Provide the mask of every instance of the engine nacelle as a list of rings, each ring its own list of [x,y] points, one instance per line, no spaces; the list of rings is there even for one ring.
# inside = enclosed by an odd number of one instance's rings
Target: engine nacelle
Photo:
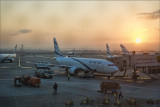
[[[76,68],[72,67],[74,68],[69,68],[68,71],[70,74],[75,74],[76,70]]]
[[[52,58],[56,61],[56,57]]]

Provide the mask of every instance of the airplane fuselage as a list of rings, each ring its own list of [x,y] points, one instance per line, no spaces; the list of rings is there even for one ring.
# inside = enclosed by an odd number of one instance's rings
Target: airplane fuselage
[[[67,55],[74,55],[74,52],[67,52]]]
[[[0,54],[0,61],[11,60],[13,61],[15,59],[16,55],[17,54]]]
[[[84,58],[68,57],[57,57],[56,59],[57,63],[62,64],[60,65],[65,65],[75,67],[74,69],[79,68],[80,68],[86,71],[93,71],[105,73],[112,74],[118,71],[118,68],[111,62],[106,60],[98,59]]]

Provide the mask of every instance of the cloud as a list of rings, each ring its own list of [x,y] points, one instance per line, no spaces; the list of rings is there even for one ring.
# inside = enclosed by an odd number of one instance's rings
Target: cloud
[[[22,29],[18,31],[21,33],[30,33],[32,31],[29,29]]]
[[[22,30],[17,30],[19,31],[9,33],[9,36],[16,36],[20,34],[29,33],[33,31],[29,29],[20,29]]]
[[[143,18],[151,20],[155,20],[159,18],[160,18],[160,9],[158,10],[153,12],[147,13],[138,13],[138,15],[142,16],[139,18]]]

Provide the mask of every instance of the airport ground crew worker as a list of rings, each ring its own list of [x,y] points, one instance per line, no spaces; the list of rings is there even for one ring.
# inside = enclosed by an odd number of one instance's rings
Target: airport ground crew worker
[[[118,104],[119,106],[120,102],[118,98],[116,91],[113,95],[114,95],[116,103],[113,104]]]
[[[58,83],[57,85],[56,81],[53,86],[54,92],[57,92]]]
[[[117,94],[116,90],[114,89],[110,90],[112,91],[112,94]]]
[[[120,87],[118,91],[117,89],[117,92],[118,98],[122,98],[123,97],[121,87]]]
[[[20,84],[19,80],[16,80],[16,82],[15,86],[21,86],[21,82]]]
[[[106,93],[106,96],[103,102],[105,104],[110,104],[110,101]]]
[[[70,80],[70,74],[68,72],[68,80]]]

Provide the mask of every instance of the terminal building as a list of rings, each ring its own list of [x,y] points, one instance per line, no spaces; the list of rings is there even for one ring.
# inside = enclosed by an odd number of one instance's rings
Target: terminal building
[[[135,69],[143,72],[146,73],[150,74],[151,73],[160,73],[160,54],[154,53],[156,54],[143,53],[145,54],[141,54],[137,55],[138,54],[130,55],[123,55],[119,57],[115,57],[107,59],[109,60],[116,64],[116,65],[120,70],[121,71],[129,69],[134,69],[135,67]]]

